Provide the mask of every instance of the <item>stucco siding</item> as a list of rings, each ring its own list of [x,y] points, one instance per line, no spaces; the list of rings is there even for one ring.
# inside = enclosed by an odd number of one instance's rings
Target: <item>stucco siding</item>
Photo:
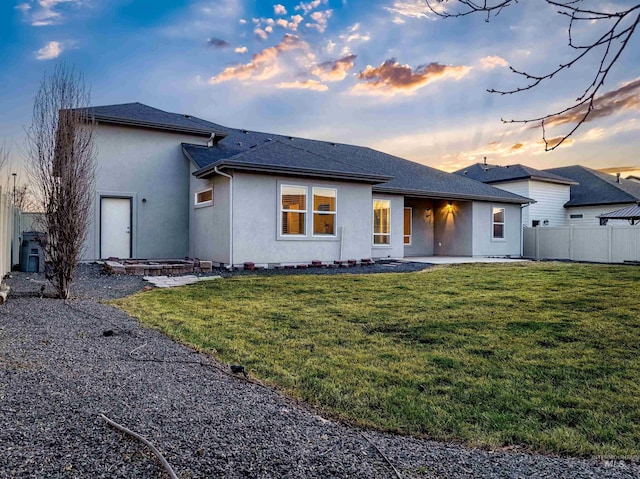
[[[205,260],[228,264],[229,260],[230,239],[229,235],[230,225],[229,191],[230,179],[217,175],[209,179],[198,179],[191,175],[190,210],[190,256]],[[213,204],[205,206],[195,206],[195,196],[197,192],[202,191],[209,188],[213,188]],[[193,165],[191,170],[196,170]]]
[[[565,208],[567,225],[580,226],[585,226],[600,225],[600,220],[596,217],[599,215],[612,212],[633,205],[629,203],[624,204],[617,204],[593,206],[571,207]],[[622,225],[629,223],[626,221],[611,221],[610,224],[615,225]],[[571,215],[583,215],[579,218],[571,218]]]
[[[562,226],[566,225],[566,212],[564,206],[570,199],[570,186],[567,185],[536,181],[530,181],[530,198],[534,199],[538,202],[528,207],[528,222],[523,224],[527,226],[532,226],[532,220],[538,220],[540,226]]]
[[[412,207],[412,224],[411,245],[404,245],[404,256],[430,256],[434,254],[434,202],[429,200],[409,199],[405,199],[405,207]]]
[[[473,241],[472,256],[520,256],[522,227],[521,224],[521,210],[520,205],[492,203],[478,202],[473,202]],[[493,223],[493,207],[498,208],[504,208],[505,212],[504,221],[504,239],[496,239],[492,238]]]
[[[434,254],[448,256],[471,256],[473,253],[473,222],[473,211],[472,202],[466,201],[453,201],[450,208],[448,201],[435,201],[434,206]]]
[[[181,151],[181,141],[202,144],[207,141],[200,137],[107,125],[98,125],[95,136],[97,159],[96,195],[94,206],[94,219],[91,223],[82,259],[95,259],[99,257],[100,245],[100,233],[99,229],[100,201],[101,196],[119,196],[132,198],[132,256],[143,258],[183,257],[189,253],[189,209],[190,205],[189,188],[189,162]]]
[[[292,178],[235,172],[233,183],[233,264],[240,264],[249,261],[259,264],[272,263],[307,263],[314,259],[327,262],[340,259],[342,238],[342,259],[360,259],[369,257],[371,250],[371,228],[372,222],[371,185],[303,178]],[[309,209],[306,216],[307,226],[305,237],[283,237],[279,230],[280,219],[279,190],[282,185],[307,186],[307,209],[312,203],[312,187],[334,188],[337,190],[336,235],[332,237],[313,237],[312,232],[312,215]]]

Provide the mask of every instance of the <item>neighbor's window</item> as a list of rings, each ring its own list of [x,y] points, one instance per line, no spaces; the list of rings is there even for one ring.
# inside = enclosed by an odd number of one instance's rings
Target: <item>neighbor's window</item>
[[[307,194],[307,187],[297,186],[281,185],[281,235],[305,235],[306,231],[305,224],[306,224]]]
[[[583,219],[583,214],[570,214],[570,219]]]
[[[210,188],[209,189],[198,192],[195,195],[195,205],[199,205],[212,204],[213,202],[213,190],[214,189]]]
[[[504,239],[505,208],[493,208],[493,219],[492,223],[493,228],[492,233],[492,239]]]
[[[390,245],[390,200],[373,200],[373,245]]]
[[[412,208],[408,207],[404,207],[404,245],[411,245],[412,225]]]
[[[336,235],[336,190],[327,188],[313,188],[313,235]]]

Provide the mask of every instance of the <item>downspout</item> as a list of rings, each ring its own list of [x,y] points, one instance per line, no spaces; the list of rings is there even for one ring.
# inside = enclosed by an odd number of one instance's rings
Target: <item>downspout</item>
[[[520,222],[521,226],[520,231],[520,258],[523,258],[524,250],[524,227],[525,227],[522,221],[523,208],[528,207],[533,203],[527,203],[522,205],[521,204],[521,209]]]
[[[230,223],[229,226],[230,228],[229,233],[230,237],[229,242],[229,254],[230,252],[229,264],[227,267],[228,271],[233,269],[233,204],[233,177],[230,175],[220,171],[218,167],[214,167],[214,172],[219,175],[229,178],[230,187],[229,200],[230,201],[229,208],[229,219]]]

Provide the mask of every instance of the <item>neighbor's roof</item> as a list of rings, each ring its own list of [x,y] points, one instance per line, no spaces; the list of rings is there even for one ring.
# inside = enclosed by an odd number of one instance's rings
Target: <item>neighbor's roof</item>
[[[371,183],[381,183],[391,180],[389,176],[376,174],[335,159],[324,157],[300,147],[285,143],[279,140],[271,140],[227,158],[207,164],[209,153],[212,148],[200,145],[183,144],[183,150],[186,156],[198,165],[205,165],[193,174],[198,177],[206,177],[214,173],[214,168],[228,168],[278,174],[291,174],[305,176],[315,176],[332,178]]]
[[[88,112],[100,123],[107,123],[121,125],[142,127],[180,133],[184,133],[209,137],[213,132],[220,139],[227,135],[224,127],[190,115],[170,113],[139,103],[122,104],[93,107],[88,108]]]
[[[231,128],[227,128],[228,136],[211,148],[207,148],[184,144],[183,149],[189,153],[195,163],[200,169],[197,173],[201,174],[207,166],[231,167],[225,161],[241,161],[261,166],[267,163],[271,165],[294,164],[297,159],[289,154],[295,151],[298,155],[303,149],[305,167],[320,171],[331,165],[331,169],[353,172],[360,171],[370,179],[378,178],[378,183],[373,187],[374,191],[402,194],[427,198],[480,200],[522,204],[532,202],[529,199],[470,179],[454,175],[365,147],[272,134]],[[236,156],[251,149],[256,150],[254,154],[246,156]],[[267,143],[273,143],[270,149],[257,148]],[[283,148],[283,158],[279,160],[277,150]],[[284,152],[286,146],[291,146],[297,149]],[[389,181],[380,182],[385,176]],[[261,159],[262,154],[269,155]]]
[[[604,214],[598,216],[598,218],[615,219],[640,219],[640,204],[636,204],[615,211]]]
[[[489,184],[502,182],[522,180],[533,180],[554,183],[572,185],[577,184],[574,180],[567,178],[545,171],[533,168],[520,164],[501,166],[481,163],[477,163],[454,172],[454,174],[465,176],[474,180]]]
[[[551,173],[570,178],[580,184],[571,187],[570,194],[570,201],[564,205],[567,207],[576,206],[584,206],[610,204],[631,203],[635,203],[640,200],[640,183],[620,178],[620,183],[618,183],[615,176],[597,171],[580,165],[562,167],[545,170]]]

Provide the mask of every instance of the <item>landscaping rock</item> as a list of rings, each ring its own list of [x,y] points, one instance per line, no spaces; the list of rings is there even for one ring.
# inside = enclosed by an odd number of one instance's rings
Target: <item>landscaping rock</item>
[[[395,477],[387,458],[405,478],[495,479],[630,479],[640,477],[640,464],[636,461],[561,458],[513,451],[490,451],[366,430],[366,440],[361,430],[330,420],[264,386],[231,375],[229,366],[177,343],[100,301],[141,291],[145,284],[139,276],[104,276],[97,265],[81,265],[72,286],[73,301],[25,297],[38,292],[43,282],[42,274],[16,273],[6,280],[15,295],[0,310],[0,478],[165,478],[161,466],[145,446],[113,429],[97,415],[101,413],[144,436],[163,453],[180,478],[323,478],[386,479]],[[318,274],[318,270],[281,270],[274,274]],[[359,267],[331,270],[333,274],[350,274]],[[262,271],[233,274],[268,274]],[[378,265],[367,267],[377,272]]]

